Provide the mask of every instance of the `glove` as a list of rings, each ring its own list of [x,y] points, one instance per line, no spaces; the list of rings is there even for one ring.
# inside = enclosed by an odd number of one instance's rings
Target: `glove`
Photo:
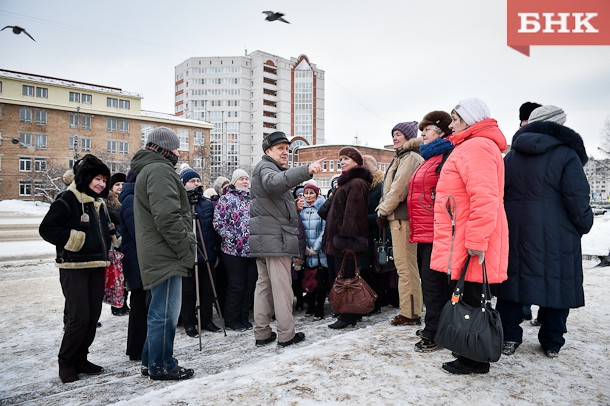
[[[384,229],[388,227],[389,223],[386,217],[380,216],[376,219],[377,224],[380,229]]]
[[[479,256],[478,263],[481,264],[484,262],[485,257],[485,253],[484,251],[480,251],[472,250],[469,249],[468,251],[469,255],[475,256]]]
[[[312,248],[311,247],[307,247],[305,252],[306,254],[306,256],[315,256],[317,255],[317,251],[316,251]]]

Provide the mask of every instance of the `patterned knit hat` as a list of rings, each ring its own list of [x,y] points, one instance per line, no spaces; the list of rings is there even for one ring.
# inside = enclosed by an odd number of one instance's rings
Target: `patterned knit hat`
[[[343,147],[339,152],[339,156],[346,156],[350,158],[355,161],[359,166],[363,165],[363,159],[361,154],[356,148],[350,147]]]
[[[415,120],[411,122],[405,122],[399,123],[392,128],[391,132],[391,136],[394,136],[394,131],[398,130],[398,131],[402,132],[407,140],[417,137],[417,132],[418,124]]]
[[[180,142],[179,138],[176,133],[172,130],[166,127],[157,127],[148,134],[147,143],[152,143],[165,149],[171,151],[178,149],[180,146]]]

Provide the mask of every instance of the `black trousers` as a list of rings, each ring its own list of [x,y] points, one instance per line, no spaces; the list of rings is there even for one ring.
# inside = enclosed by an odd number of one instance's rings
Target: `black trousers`
[[[557,309],[545,307],[540,307],[538,313],[537,318],[540,323],[540,328],[538,334],[538,340],[545,351],[559,351],[565,343],[564,335],[567,331],[567,318],[569,313],[569,309]],[[497,307],[501,317],[505,341],[512,341],[521,344],[523,336],[523,330],[520,326],[522,319],[522,310],[523,304],[504,300],[498,298]]]
[[[128,323],[127,342],[126,355],[128,355],[131,360],[141,360],[143,347],[147,334],[147,291],[143,290],[143,287],[138,289],[132,289],[130,292],[130,310]]]
[[[423,335],[426,339],[434,340],[438,327],[441,312],[444,306],[451,297],[452,290],[446,273],[430,269],[430,263],[432,248],[432,243],[417,243],[417,258],[425,308],[425,325]]]
[[[104,292],[105,273],[104,268],[64,269],[60,268],[60,281],[65,301],[67,318],[62,341],[58,356],[59,364],[65,366],[72,366],[81,361],[86,360],[89,349],[94,340],[96,332],[96,325],[100,317]]]
[[[191,269],[191,275],[187,277],[183,277],[182,286],[182,298],[181,317],[184,328],[193,327],[197,325],[196,296],[197,292],[195,274],[195,269]],[[202,325],[209,323],[212,319],[213,309],[213,294],[210,276],[205,262],[198,263],[199,292],[201,319]],[[212,267],[212,277],[214,277],[214,270]]]
[[[248,321],[250,309],[253,307],[254,295],[258,273],[256,263],[256,258],[240,257],[223,253],[221,254],[227,279],[227,284],[225,308],[224,317],[225,325],[229,325],[233,323],[240,323]]]

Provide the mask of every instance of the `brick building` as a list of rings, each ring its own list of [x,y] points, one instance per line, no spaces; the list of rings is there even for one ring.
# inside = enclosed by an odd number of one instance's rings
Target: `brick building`
[[[328,158],[322,163],[323,171],[315,175],[314,179],[325,194],[330,187],[330,182],[334,175],[341,175],[341,168],[338,162],[339,152],[342,148],[349,145],[314,145],[312,146],[301,146],[293,147],[291,158],[292,166],[297,166],[308,165],[312,162],[322,158]],[[354,146],[360,151],[362,155],[371,155],[377,160],[379,169],[384,172],[386,171],[395,154],[395,150],[362,146]]]
[[[73,165],[75,159],[87,153],[95,154],[108,165],[112,173],[127,172],[132,155],[144,146],[148,133],[157,126],[164,126],[173,129],[180,138],[181,162],[186,162],[200,172],[206,185],[209,185],[209,171],[202,170],[209,161],[211,124],[201,121],[184,119],[173,115],[140,110],[143,96],[116,88],[0,69],[0,199],[52,199],[63,186],[60,175]]]

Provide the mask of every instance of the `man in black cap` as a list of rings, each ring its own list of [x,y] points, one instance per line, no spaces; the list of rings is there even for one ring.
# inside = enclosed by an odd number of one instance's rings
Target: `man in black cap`
[[[301,332],[295,333],[295,325],[292,313],[293,296],[291,272],[291,257],[302,257],[299,250],[298,237],[298,215],[290,189],[311,178],[322,170],[321,163],[325,158],[316,161],[307,166],[301,166],[288,169],[288,158],[290,142],[284,133],[279,131],[269,134],[263,141],[262,147],[265,154],[255,168],[252,175],[251,192],[252,199],[250,211],[250,242],[251,256],[257,257],[258,278],[254,296],[255,344],[259,346],[271,343],[277,338],[279,346],[286,346],[303,341],[306,336]],[[277,321],[277,335],[269,325],[274,314]]]

